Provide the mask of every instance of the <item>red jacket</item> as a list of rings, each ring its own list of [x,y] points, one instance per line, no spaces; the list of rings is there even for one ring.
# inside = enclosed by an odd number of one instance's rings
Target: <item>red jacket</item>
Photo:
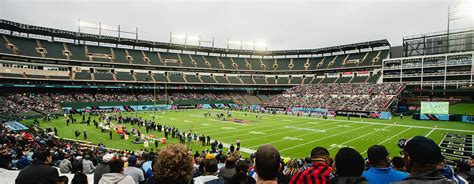
[[[330,177],[332,170],[332,168],[325,163],[323,162],[314,162],[312,166],[303,171],[301,171],[292,177],[292,178],[289,183],[290,184],[324,184],[329,183]]]

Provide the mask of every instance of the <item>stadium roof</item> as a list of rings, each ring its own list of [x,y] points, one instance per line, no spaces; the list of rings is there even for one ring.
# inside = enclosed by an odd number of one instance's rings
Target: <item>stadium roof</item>
[[[283,55],[296,55],[317,54],[321,54],[370,48],[391,46],[387,39],[371,41],[335,46],[321,48],[311,49],[283,50],[266,51],[248,50],[233,49],[198,46],[164,43],[166,42],[157,42],[137,39],[123,38],[93,34],[83,33],[39,26],[24,24],[7,20],[0,19],[0,29],[32,34],[44,35],[48,36],[64,38],[77,40],[81,40],[97,42],[118,44],[138,46],[153,48],[170,49],[215,53],[224,54],[258,55],[274,56]]]

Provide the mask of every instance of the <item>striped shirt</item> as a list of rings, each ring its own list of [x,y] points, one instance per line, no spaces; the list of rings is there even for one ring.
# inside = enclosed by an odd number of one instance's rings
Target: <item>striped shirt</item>
[[[327,163],[321,162],[314,162],[311,167],[310,167],[305,170],[299,172],[298,174],[294,175],[292,179],[290,180],[289,184],[324,184],[329,183],[330,178],[332,170],[333,169],[326,164]]]

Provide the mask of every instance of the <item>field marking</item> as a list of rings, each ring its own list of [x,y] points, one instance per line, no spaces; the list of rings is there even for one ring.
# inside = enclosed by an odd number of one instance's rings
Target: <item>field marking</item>
[[[309,119],[326,120],[342,122],[351,122],[361,124],[380,125],[387,125],[387,123],[368,122],[354,121],[349,120],[329,119],[325,119],[317,117],[302,117],[292,116],[290,117],[296,118]],[[413,125],[405,125],[393,124],[393,126],[398,127],[414,128],[427,129],[432,129],[432,127],[419,126]],[[447,128],[435,128],[438,130],[450,131],[465,132],[474,133],[474,130],[453,129]],[[290,115],[274,114],[262,114],[260,115],[271,116],[279,116],[286,117]]]
[[[427,137],[430,135],[430,134],[436,130],[436,128],[433,129],[428,133],[424,136]]]
[[[377,131],[371,130],[373,131],[367,134],[364,134],[360,136],[353,138],[345,142],[341,143],[338,144],[340,145],[344,145],[351,142],[356,140],[367,136],[375,133],[379,133]],[[385,127],[384,126],[384,130],[386,128],[392,127],[390,125]],[[336,147],[332,147],[327,150],[331,150]]]
[[[265,137],[269,137],[282,134],[288,134],[290,132],[299,131],[301,130],[292,130],[290,131],[282,132],[274,134],[270,134],[265,136],[256,137],[248,139],[242,139],[242,141],[247,141],[251,140],[260,139]],[[321,126],[330,125],[328,124],[321,124]],[[233,136],[229,136],[225,138],[232,137],[233,137]],[[318,127],[320,126],[315,126],[312,128]]]
[[[251,154],[256,152],[256,150],[251,149],[243,147],[240,147],[240,151],[241,151]],[[230,144],[222,143],[224,147],[229,148],[230,148]]]
[[[349,130],[350,131],[345,131],[329,136],[318,139],[304,143],[293,146],[280,150],[280,154],[281,153],[285,151],[300,147],[306,145],[326,139],[343,134],[357,130],[368,127],[369,126],[371,125],[366,125],[364,126]],[[339,128],[338,126],[337,128]]]
[[[396,137],[397,136],[398,136],[407,131],[413,128],[408,128],[404,130],[396,134],[395,134],[388,138],[376,144],[377,145],[381,145],[386,142]],[[367,153],[368,150],[366,149],[365,151],[360,154],[362,155],[364,154]]]
[[[297,138],[313,134],[315,133],[313,132],[305,134],[303,134],[295,137]],[[271,144],[284,141],[286,140],[278,140],[276,141],[267,142],[267,143],[271,143]],[[336,129],[341,127],[337,127],[337,126],[332,128],[326,129],[325,129],[326,131]],[[253,146],[249,148],[254,148],[258,146]],[[289,132],[285,132],[283,133],[287,133]],[[357,129],[352,129],[355,130]],[[367,126],[369,126],[368,124]]]

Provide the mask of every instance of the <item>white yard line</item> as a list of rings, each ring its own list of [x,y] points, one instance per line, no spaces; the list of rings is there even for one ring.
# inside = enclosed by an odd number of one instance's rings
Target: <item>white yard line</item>
[[[358,137],[356,137],[345,142],[341,143],[340,144],[340,145],[344,145],[348,143],[356,140],[367,136],[375,133],[379,133],[376,131],[372,131],[371,133],[365,134]],[[331,150],[337,147],[332,147],[327,150]],[[392,127],[390,126],[385,126],[387,127],[383,127],[385,128]]]
[[[315,132],[312,132],[304,134],[294,137],[297,138],[309,135],[315,134]],[[270,144],[286,141],[287,141],[289,140],[282,139],[278,140],[269,142],[266,143],[272,143]],[[340,128],[342,127],[335,126],[335,127],[327,129],[325,129],[326,131]],[[255,148],[259,146],[260,145],[256,145],[256,146],[249,147],[251,148]],[[300,129],[299,131],[301,131]]]
[[[430,135],[430,134],[436,130],[436,128],[433,129],[428,133],[424,136],[427,137]]]
[[[398,133],[393,135],[390,137],[376,144],[379,145],[380,145],[392,139],[397,136],[398,136],[407,131],[413,128],[410,128],[406,129]],[[362,154],[362,155],[366,153],[367,153],[368,150],[366,150],[360,154]]]
[[[364,128],[368,127],[369,126],[371,125],[366,125],[364,126],[363,126],[353,129],[346,131],[341,132],[330,136],[325,137],[311,141],[301,144],[300,144],[290,147],[280,150],[280,153],[284,151],[290,150],[296,148],[309,144],[311,144],[318,141],[326,139],[333,137],[350,132]]]

